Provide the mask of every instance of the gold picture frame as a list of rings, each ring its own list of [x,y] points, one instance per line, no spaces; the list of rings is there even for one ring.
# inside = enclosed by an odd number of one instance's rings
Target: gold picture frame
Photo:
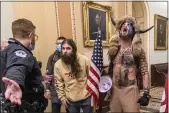
[[[91,2],[83,2],[83,23],[84,27],[83,31],[84,41],[84,46],[86,47],[90,47],[94,46],[94,42],[97,37],[98,30],[99,28],[101,32],[102,46],[107,47],[105,46],[109,46],[109,40],[110,36],[109,27],[111,8],[112,9],[110,6],[98,4],[90,1]]]
[[[160,15],[155,14],[154,19],[155,26],[154,33],[155,38],[154,47],[155,50],[167,50],[168,46],[168,18],[164,17]]]

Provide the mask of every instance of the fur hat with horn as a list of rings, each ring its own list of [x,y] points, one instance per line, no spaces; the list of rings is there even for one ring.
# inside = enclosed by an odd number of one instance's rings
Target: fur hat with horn
[[[114,21],[114,20],[111,15],[111,21],[114,26],[115,26],[116,30],[115,34],[110,38],[109,43],[109,51],[108,49],[109,60],[115,59],[114,58],[115,56],[118,51],[119,46],[120,32],[122,25],[126,22],[131,23],[133,32],[133,35],[129,37],[132,39],[133,55],[135,56],[139,56],[141,52],[142,47],[141,43],[142,45],[142,40],[140,36],[139,35],[139,34],[144,33],[145,33],[154,27],[154,26],[151,27],[147,29],[141,30],[138,25],[136,19],[134,17],[130,16],[126,15],[128,16],[125,16],[121,18],[120,18],[116,21]]]

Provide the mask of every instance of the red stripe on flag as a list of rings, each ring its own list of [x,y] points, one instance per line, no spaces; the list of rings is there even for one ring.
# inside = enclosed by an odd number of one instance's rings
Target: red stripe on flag
[[[99,87],[97,83],[90,77],[92,76],[88,76],[89,81],[95,86],[98,91]]]
[[[90,67],[89,72],[87,84],[87,89],[91,95],[92,97],[92,103],[93,101],[92,105],[98,105],[99,95],[99,83],[98,83],[100,80],[101,72],[103,64],[103,52],[101,39],[101,35],[98,30],[98,36],[95,41],[94,46],[93,52],[92,55]]]
[[[161,106],[166,105],[166,107],[164,111],[162,111],[162,112],[166,111],[164,112],[168,112],[168,77],[167,75],[165,82],[164,90],[165,92],[165,99],[162,103],[161,101]],[[163,91],[163,93],[164,93],[164,92]]]
[[[88,86],[87,85],[87,89],[90,93],[91,91],[91,93],[94,98],[94,103],[97,104],[98,104],[98,98],[95,92]]]
[[[97,68],[98,67],[94,67],[90,66],[90,71],[89,69],[90,72],[88,78],[88,79],[90,82],[89,84],[88,82],[87,89],[92,96],[93,96],[94,100],[94,102],[93,103],[97,105],[98,103],[99,97],[96,95],[99,95],[99,93],[94,91],[90,86],[91,83],[94,87],[95,87],[98,92],[99,88],[99,83],[96,82],[98,81],[96,81],[91,77],[94,76],[98,79],[99,82],[100,80],[100,75],[96,72],[95,68]],[[93,74],[90,74],[91,73]]]
[[[90,67],[90,70],[98,79],[100,82],[100,75],[98,75],[98,73],[92,68],[94,67]]]

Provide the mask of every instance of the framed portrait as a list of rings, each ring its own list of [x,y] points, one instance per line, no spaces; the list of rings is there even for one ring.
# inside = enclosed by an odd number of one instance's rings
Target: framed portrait
[[[153,49],[158,50],[167,50],[168,46],[168,18],[155,14],[154,20],[155,24],[155,27],[154,31],[155,29],[154,33],[156,34],[154,34],[155,38],[154,46],[155,48]]]
[[[83,2],[83,25],[84,41],[84,45],[90,47],[90,46],[94,46],[94,43],[99,34],[100,34],[101,39],[102,41],[102,45],[105,46],[109,46],[109,42],[108,42],[110,37],[109,28],[110,15],[111,11],[111,8],[112,7],[99,4],[92,2]]]

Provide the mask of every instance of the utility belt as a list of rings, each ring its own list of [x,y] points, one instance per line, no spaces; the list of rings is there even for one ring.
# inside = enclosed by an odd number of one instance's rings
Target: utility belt
[[[127,87],[135,84],[135,80],[123,80],[119,79],[115,84],[115,85],[121,87],[119,86],[126,87]]]
[[[32,112],[34,113],[38,113],[42,112],[46,109],[46,105],[45,104],[38,101],[34,101],[33,103],[29,103],[24,100],[21,101],[22,104],[20,105],[13,104],[8,100],[5,99],[2,95],[1,93],[0,98],[0,107],[1,113],[29,113],[27,112],[32,113]]]

